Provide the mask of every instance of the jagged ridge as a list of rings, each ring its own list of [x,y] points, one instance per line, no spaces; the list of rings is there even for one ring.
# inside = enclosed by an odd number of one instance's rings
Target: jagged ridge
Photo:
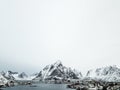
[[[48,65],[44,68],[42,69],[44,70],[41,70],[36,78],[37,79],[43,80],[52,79],[78,79],[83,76],[82,75],[81,73],[76,71],[77,70],[73,70],[70,68],[68,68],[64,66],[63,65],[61,61],[58,61],[53,64],[49,65]]]
[[[115,82],[119,82],[120,80],[120,69],[114,65],[115,66],[109,66],[101,68],[99,68],[91,70],[88,71],[86,77],[91,77],[89,78],[97,79],[105,81],[107,81],[112,82],[110,81]]]

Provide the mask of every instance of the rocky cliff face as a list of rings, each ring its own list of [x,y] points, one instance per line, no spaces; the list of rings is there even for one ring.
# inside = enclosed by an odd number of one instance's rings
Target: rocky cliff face
[[[79,79],[81,76],[82,78],[82,76],[81,72],[77,72],[76,70],[72,70],[71,68],[68,68],[64,66],[63,65],[61,61],[58,61],[53,64],[49,65],[48,65],[44,68],[42,68],[44,69],[40,71],[36,78],[37,79],[43,80],[50,79],[48,80],[53,79]]]

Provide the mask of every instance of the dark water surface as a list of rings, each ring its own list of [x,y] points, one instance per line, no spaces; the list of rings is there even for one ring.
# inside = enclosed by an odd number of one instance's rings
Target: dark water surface
[[[66,89],[66,85],[64,84],[34,84],[33,87],[32,87],[28,85],[29,86],[23,86],[25,85],[21,86],[17,86],[5,88],[2,90],[72,90],[67,88]],[[71,89],[73,90],[75,89]],[[35,85],[35,86],[34,87],[34,85]]]

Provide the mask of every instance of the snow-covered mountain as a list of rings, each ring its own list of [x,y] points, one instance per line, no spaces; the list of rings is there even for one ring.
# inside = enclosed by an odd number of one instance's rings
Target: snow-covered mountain
[[[3,85],[5,85],[8,81],[0,72],[0,86]]]
[[[15,79],[16,80],[27,80],[28,79],[28,75],[24,72],[20,73],[19,75],[19,73],[15,74],[13,74],[13,76]]]
[[[15,78],[16,77],[12,76],[18,74],[18,72],[7,71],[6,73],[4,72],[2,72],[4,77],[8,80],[15,80]]]
[[[21,73],[17,76],[20,78],[27,78],[29,76],[24,72]]]
[[[82,77],[82,76],[81,72],[77,72],[76,70],[72,70],[71,68],[66,68],[68,67],[63,66],[62,62],[58,60],[58,61],[53,64],[49,65],[48,65],[44,68],[42,69],[44,70],[41,70],[35,79],[43,80],[47,80],[48,78],[48,80],[55,79],[77,79],[81,77]]]
[[[99,80],[107,81],[112,82],[110,81],[116,82],[120,82],[120,68],[119,68],[116,66],[108,66],[100,68],[94,69],[88,71],[85,77],[82,76],[81,72],[78,72],[77,70],[69,68],[70,67],[65,67],[62,63],[62,62],[58,60],[58,61],[52,64],[48,65],[44,68],[38,73],[32,74],[33,75],[28,75],[24,72],[21,73],[9,71],[7,72],[3,72],[5,71],[0,72],[0,84],[6,83],[7,82],[11,80],[43,80],[41,81],[48,80],[54,80],[58,79],[60,80],[75,79],[79,79],[88,80],[92,79]]]
[[[87,77],[98,80],[108,81],[111,82],[111,81],[120,82],[120,69],[118,67],[114,66],[106,66],[108,67],[104,67],[91,70],[88,71],[86,77]]]
[[[28,75],[24,72],[21,73],[17,75],[14,75],[15,79],[18,80],[30,80],[34,79],[37,75],[37,74]]]
[[[8,80],[31,80],[37,76],[33,75],[28,75],[24,72],[21,73],[9,71],[8,72],[4,73],[6,72],[1,72],[2,75]]]

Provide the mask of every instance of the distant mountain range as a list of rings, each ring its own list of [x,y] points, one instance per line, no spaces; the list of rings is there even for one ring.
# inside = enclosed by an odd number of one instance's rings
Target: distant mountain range
[[[36,76],[35,75],[31,75],[29,76],[24,72],[21,73],[9,71],[5,73],[5,72],[2,71],[0,74],[2,76],[8,80],[31,80],[35,78]]]
[[[30,75],[28,75],[24,72],[21,73],[9,71],[7,72],[2,71],[0,74],[0,85],[5,83],[9,81],[10,80],[42,80],[40,81],[49,80],[63,80],[78,79],[87,79],[91,80],[89,79],[99,80],[113,82],[111,81],[116,82],[120,82],[120,68],[119,68],[116,66],[108,66],[100,68],[93,69],[88,71],[85,77],[84,75],[83,77],[82,73],[74,69],[72,69],[69,67],[64,66],[61,61],[58,61],[54,63],[46,66],[38,73]]]

